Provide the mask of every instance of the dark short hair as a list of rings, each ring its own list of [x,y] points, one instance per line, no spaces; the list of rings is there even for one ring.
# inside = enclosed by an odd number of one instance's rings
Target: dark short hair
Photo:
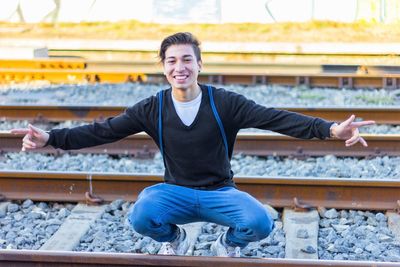
[[[173,45],[177,45],[186,44],[192,45],[197,61],[201,61],[201,56],[200,43],[196,37],[190,33],[188,32],[180,32],[169,36],[164,39],[161,44],[158,56],[159,56],[160,61],[163,63],[165,59],[165,53],[168,48]]]

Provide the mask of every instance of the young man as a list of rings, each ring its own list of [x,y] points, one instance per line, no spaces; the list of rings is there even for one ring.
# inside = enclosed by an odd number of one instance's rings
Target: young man
[[[160,148],[165,166],[165,182],[147,188],[141,192],[129,218],[133,227],[137,232],[164,243],[160,253],[165,254],[184,254],[188,248],[188,244],[185,231],[176,225],[199,221],[206,221],[228,226],[228,231],[219,236],[211,248],[216,256],[240,256],[239,248],[243,248],[250,242],[260,240],[268,236],[273,228],[273,221],[262,204],[247,193],[237,190],[233,181],[233,174],[230,167],[230,161],[236,136],[240,129],[252,127],[269,130],[300,138],[318,138],[322,139],[333,137],[346,140],[344,145],[351,146],[358,142],[367,147],[365,140],[359,136],[358,127],[375,123],[372,121],[354,122],[355,115],[339,124],[290,112],[264,107],[238,94],[198,83],[198,74],[202,68],[201,54],[198,40],[189,33],[177,33],[166,38],[162,42],[159,54],[164,69],[164,73],[171,87],[130,107],[121,115],[108,119],[104,122],[67,129],[55,129],[47,133],[30,125],[28,129],[16,129],[11,132],[24,134],[22,151],[29,150],[48,145],[64,149],[78,149],[116,141],[127,136],[143,131],[150,135]]]

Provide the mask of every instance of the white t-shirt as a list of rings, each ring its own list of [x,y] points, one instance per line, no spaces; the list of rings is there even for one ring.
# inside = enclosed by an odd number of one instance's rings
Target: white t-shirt
[[[193,122],[198,112],[200,105],[202,97],[202,92],[200,92],[200,94],[194,99],[188,102],[181,102],[175,99],[173,95],[172,96],[173,103],[176,111],[179,117],[183,123],[187,126],[191,125]]]

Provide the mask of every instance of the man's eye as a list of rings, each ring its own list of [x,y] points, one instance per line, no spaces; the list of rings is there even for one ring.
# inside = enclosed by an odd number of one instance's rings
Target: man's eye
[[[172,64],[176,61],[167,61],[167,64]]]

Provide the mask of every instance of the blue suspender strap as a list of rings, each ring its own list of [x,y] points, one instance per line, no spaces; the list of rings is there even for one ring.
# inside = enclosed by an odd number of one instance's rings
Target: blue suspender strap
[[[208,93],[212,110],[215,118],[217,122],[220,129],[221,134],[224,144],[227,158],[229,158],[228,151],[228,147],[227,140],[223,125],[218,113],[214,102],[213,93],[212,89],[210,85],[207,85],[208,89]]]
[[[162,91],[158,92],[159,107],[158,118],[158,129],[159,141],[160,151],[163,158],[164,156],[163,144],[162,131],[162,115],[163,97],[163,91]]]

